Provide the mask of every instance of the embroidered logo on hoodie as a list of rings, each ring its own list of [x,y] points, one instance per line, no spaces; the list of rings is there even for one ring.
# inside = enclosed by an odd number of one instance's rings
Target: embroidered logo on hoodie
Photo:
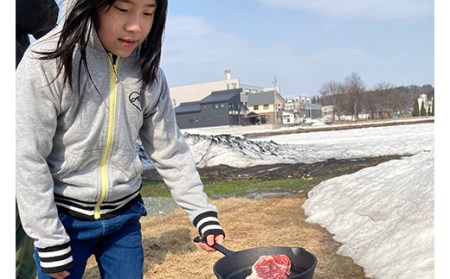
[[[140,98],[141,94],[140,92],[134,91],[129,94],[129,100],[133,106],[137,108],[140,111],[142,111],[141,106]]]

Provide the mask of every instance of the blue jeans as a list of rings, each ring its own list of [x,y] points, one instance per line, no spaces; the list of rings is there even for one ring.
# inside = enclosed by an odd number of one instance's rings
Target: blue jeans
[[[87,261],[91,254],[95,256],[100,272],[101,278],[114,279],[139,279],[143,278],[143,271],[144,255],[143,250],[140,217],[148,215],[143,202],[141,198],[135,203],[127,210],[121,214],[113,218],[105,220],[86,221],[77,219],[68,215],[60,214],[59,217],[71,239],[71,247],[74,263],[74,267],[68,270],[71,274],[65,279],[81,279],[85,270]],[[35,249],[34,256],[37,267],[38,279],[52,279],[49,275],[41,271],[37,250]]]

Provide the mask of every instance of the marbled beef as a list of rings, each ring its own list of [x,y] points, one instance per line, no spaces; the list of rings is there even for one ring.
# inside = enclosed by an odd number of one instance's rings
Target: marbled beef
[[[284,279],[288,277],[290,273],[291,261],[289,257],[285,255],[281,254],[276,254],[272,255],[265,255],[261,256],[258,260],[252,267],[252,271],[251,275],[247,276],[246,279]]]

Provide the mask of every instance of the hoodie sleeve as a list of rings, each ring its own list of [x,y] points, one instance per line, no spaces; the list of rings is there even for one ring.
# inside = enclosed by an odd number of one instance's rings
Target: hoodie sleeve
[[[53,181],[46,159],[52,150],[54,133],[56,129],[60,103],[55,83],[49,84],[53,79],[46,75],[51,72],[55,72],[51,68],[57,69],[52,61],[43,61],[31,56],[31,52],[27,51],[16,72],[16,196],[20,217],[24,230],[34,241],[39,254],[42,270],[48,273],[63,271],[71,267],[72,263],[72,255],[69,243],[69,238],[63,226],[58,217],[58,213],[54,202]],[[50,64],[50,68],[45,71],[43,65]]]
[[[212,234],[225,234],[219,223],[217,209],[214,205],[209,202],[205,192],[190,149],[176,123],[175,113],[170,98],[168,84],[162,71],[160,69],[157,80],[147,91],[145,97],[146,104],[155,104],[144,111],[144,123],[140,133],[140,138],[148,154],[155,164],[155,167],[170,190],[175,201],[179,206],[185,210],[190,220],[196,227],[200,235],[205,236]]]

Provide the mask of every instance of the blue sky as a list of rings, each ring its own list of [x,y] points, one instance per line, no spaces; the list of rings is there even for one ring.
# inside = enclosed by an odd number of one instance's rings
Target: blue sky
[[[169,0],[169,9],[161,65],[165,72],[170,86],[177,86],[223,80],[225,70],[231,70],[233,78],[239,78],[242,84],[272,88],[275,79],[284,97],[319,95],[321,86],[330,81],[342,81],[353,72],[359,74],[368,91],[381,82],[396,86],[434,84],[435,69],[434,0],[234,0]]]
[[[275,76],[283,97],[302,95],[309,96],[318,95],[322,84],[331,81],[342,81],[353,72],[359,74],[366,88],[371,90],[379,81],[397,86],[414,84],[419,85],[434,83],[434,2],[430,0],[297,0],[229,0],[225,1],[213,0],[170,0],[168,19],[163,51],[162,66],[167,76],[170,86],[175,86],[221,80],[224,75],[224,70],[231,70],[233,78],[240,78],[241,83],[249,85],[271,87]]]

